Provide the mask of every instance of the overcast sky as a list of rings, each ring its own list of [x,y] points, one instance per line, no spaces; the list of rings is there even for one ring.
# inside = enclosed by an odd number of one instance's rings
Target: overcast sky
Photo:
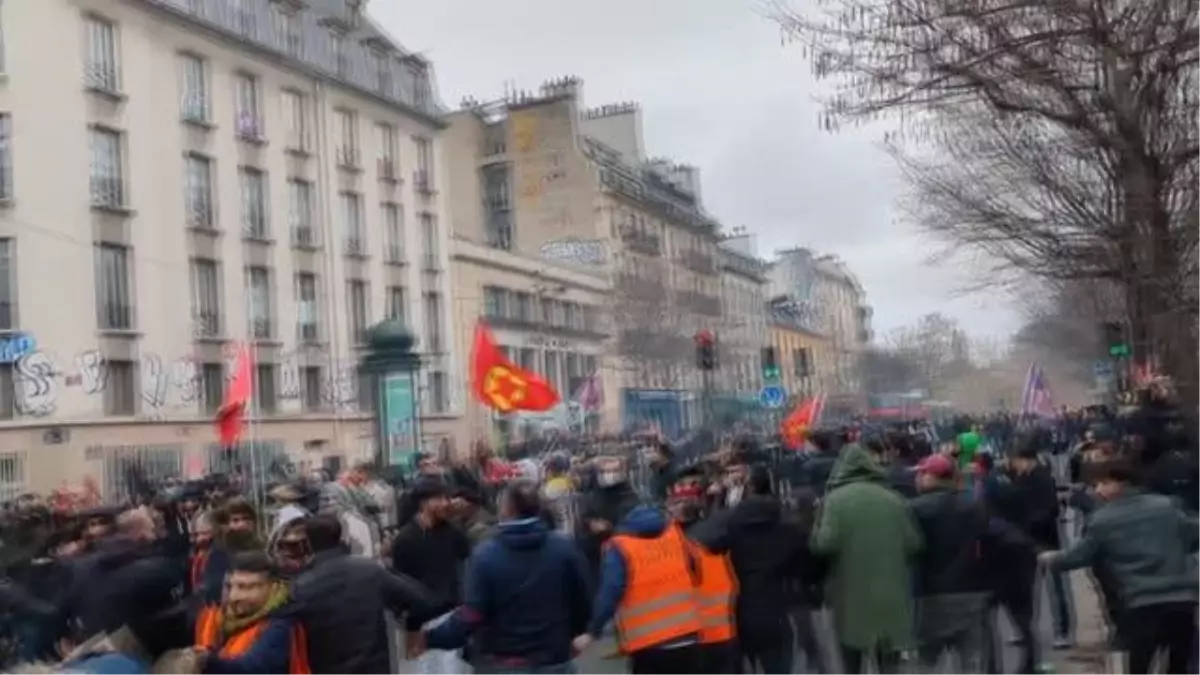
[[[1010,333],[1018,321],[1002,297],[960,293],[972,280],[952,265],[929,265],[928,256],[937,247],[894,217],[893,202],[900,188],[890,161],[874,144],[875,133],[830,135],[819,130],[814,95],[818,88],[798,46],[784,46],[779,29],[757,12],[755,0],[369,0],[369,12],[407,48],[423,52],[434,64],[441,99],[454,108],[466,93],[485,101],[503,94],[505,83],[532,90],[546,78],[568,75],[582,77],[587,107],[628,100],[642,103],[646,152],[700,166],[705,205],[728,229],[741,224],[757,235],[759,254],[767,257],[778,248],[800,245],[841,256],[862,281],[875,312],[876,334],[883,334],[928,312],[939,311],[958,318],[973,335],[998,337]]]

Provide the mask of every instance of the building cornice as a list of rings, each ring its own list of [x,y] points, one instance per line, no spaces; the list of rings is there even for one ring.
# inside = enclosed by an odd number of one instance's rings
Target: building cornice
[[[451,260],[507,272],[519,274],[541,281],[550,281],[580,290],[598,293],[609,293],[613,288],[601,271],[593,273],[567,267],[561,264],[489,247],[458,237],[451,237]]]
[[[182,24],[189,29],[198,31],[207,36],[246,50],[278,66],[347,90],[386,107],[397,109],[404,114],[438,130],[446,129],[450,125],[443,114],[432,114],[408,102],[386,96],[376,91],[323,70],[315,64],[294,58],[276,47],[240,35],[223,26],[215,24],[168,0],[129,0],[146,10]]]

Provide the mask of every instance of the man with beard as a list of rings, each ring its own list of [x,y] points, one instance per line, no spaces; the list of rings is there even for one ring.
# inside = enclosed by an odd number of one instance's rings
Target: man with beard
[[[205,567],[204,580],[202,594],[205,604],[220,604],[225,578],[232,557],[238,553],[250,551],[263,551],[263,545],[257,533],[257,512],[248,501],[239,498],[228,501],[216,515],[217,533]]]
[[[197,621],[195,645],[203,673],[310,673],[306,636],[302,627],[286,612],[289,595],[288,586],[282,581],[267,555],[258,551],[237,553],[230,562],[224,600],[220,606],[206,608]]]

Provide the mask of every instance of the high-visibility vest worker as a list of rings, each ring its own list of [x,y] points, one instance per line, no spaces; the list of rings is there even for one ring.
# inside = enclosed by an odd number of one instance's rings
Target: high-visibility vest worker
[[[701,625],[700,640],[702,644],[714,644],[727,642],[736,638],[735,604],[738,587],[737,580],[728,554],[714,554],[695,542],[688,541],[689,550],[697,564],[699,576],[697,587],[697,600]]]
[[[701,630],[693,575],[691,570],[687,543],[679,527],[671,523],[656,537],[648,538],[619,534],[609,540],[608,545],[615,546],[625,561],[628,582],[615,614],[618,646],[623,654],[630,654],[692,635],[698,636]]]
[[[208,605],[201,610],[196,622],[194,643],[196,647],[205,649],[222,658],[230,659],[242,656],[249,652],[268,625],[269,617],[259,620],[228,636],[222,636],[223,615],[219,605]],[[306,632],[300,622],[293,622],[289,650],[289,675],[310,675],[312,671],[308,657]]]

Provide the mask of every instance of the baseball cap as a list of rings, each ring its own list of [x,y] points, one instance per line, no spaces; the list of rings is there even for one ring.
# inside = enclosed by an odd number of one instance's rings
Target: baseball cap
[[[953,477],[956,469],[955,464],[947,456],[940,454],[933,454],[922,460],[916,467],[917,472],[927,474],[939,478],[949,478]]]

